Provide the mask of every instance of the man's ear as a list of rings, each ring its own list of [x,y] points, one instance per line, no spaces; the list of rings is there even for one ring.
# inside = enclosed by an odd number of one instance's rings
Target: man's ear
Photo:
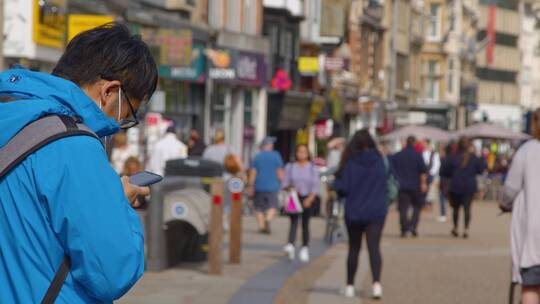
[[[112,81],[105,80],[99,90],[100,99],[103,103],[103,108],[107,108],[111,103],[116,104],[118,100],[118,92],[121,86],[121,85],[120,81],[116,80],[112,80]]]

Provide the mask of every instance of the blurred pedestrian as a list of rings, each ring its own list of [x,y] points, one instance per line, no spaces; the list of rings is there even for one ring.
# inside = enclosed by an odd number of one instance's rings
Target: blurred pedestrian
[[[150,156],[147,167],[147,170],[157,174],[163,176],[165,171],[166,162],[170,160],[177,159],[183,159],[187,157],[187,146],[178,139],[174,124],[167,128],[165,135],[161,139],[157,141],[152,150]]]
[[[347,284],[343,291],[346,297],[355,297],[354,283],[363,236],[366,235],[373,281],[372,292],[374,298],[382,298],[381,272],[382,268],[382,259],[380,249],[380,244],[386,216],[388,211],[387,194],[387,175],[383,157],[377,149],[375,142],[368,131],[364,129],[356,132],[345,149],[336,177],[334,187],[339,194],[345,197],[345,220],[349,237],[349,246],[347,264]]]
[[[129,157],[138,156],[135,150],[129,147],[127,140],[127,136],[125,132],[119,132],[114,136],[113,143],[113,147],[111,155],[111,162],[115,170],[118,174],[122,174],[124,164]]]
[[[191,156],[202,156],[206,147],[202,139],[198,130],[194,128],[193,127],[190,131],[190,137],[188,143],[188,155]]]
[[[229,154],[235,154],[232,148],[225,143],[225,132],[221,129],[216,129],[214,136],[214,144],[207,146],[202,156],[204,160],[205,159],[213,161],[222,164],[224,164],[225,157]]]
[[[482,174],[486,167],[483,159],[476,156],[473,152],[470,140],[466,138],[461,138],[458,143],[458,150],[457,154],[449,156],[444,166],[441,170],[441,175],[449,179],[449,197],[451,206],[453,209],[453,227],[451,234],[455,237],[459,237],[458,226],[460,209],[463,208],[464,212],[464,230],[462,236],[464,238],[469,238],[469,229],[471,217],[471,209],[474,195],[478,190],[477,179],[477,175]]]
[[[274,144],[276,140],[274,137],[267,137],[260,143],[261,151],[255,157],[252,163],[252,167],[249,171],[248,186],[248,191],[254,198],[254,203],[258,225],[261,233],[271,234],[271,229],[270,224],[276,213],[278,206],[278,193],[281,188],[281,183],[284,179],[283,162],[279,153],[274,150]]]
[[[438,218],[438,222],[447,222],[446,209],[446,203],[448,195],[449,187],[449,179],[441,174],[441,170],[439,170],[439,194],[440,214]],[[451,144],[445,145],[447,146],[441,145],[439,151],[441,162],[441,169],[452,153]]]
[[[284,250],[292,261],[295,256],[295,243],[298,223],[301,217],[302,223],[302,247],[299,253],[299,258],[301,262],[309,262],[309,252],[310,230],[309,225],[310,219],[313,214],[313,205],[320,189],[320,176],[317,168],[311,159],[307,145],[303,144],[296,146],[295,155],[295,162],[287,164],[285,168],[285,176],[283,186],[286,189],[293,189],[298,193],[300,201],[302,204],[303,210],[301,214],[290,214],[290,225],[288,243],[284,248]]]
[[[401,237],[406,237],[409,232],[416,238],[418,234],[417,229],[420,218],[420,213],[424,203],[422,196],[427,192],[427,168],[424,162],[422,155],[417,152],[415,148],[416,139],[413,135],[407,138],[406,147],[391,158],[391,162],[398,178],[400,186],[398,198],[398,207],[400,214]],[[409,210],[412,206],[413,212],[412,217],[409,217]]]
[[[512,212],[511,237],[512,260],[513,268],[512,281],[522,285],[521,304],[540,304],[540,244],[539,240],[540,232],[540,188],[538,184],[540,177],[540,163],[537,158],[540,153],[540,108],[532,114],[531,127],[534,138],[521,146],[515,154],[505,183],[503,197],[500,206],[503,211]]]
[[[0,238],[0,303],[111,303],[126,294],[144,273],[144,235],[140,219],[130,204],[135,202],[137,196],[148,194],[149,188],[132,186],[126,176],[120,178],[109,162],[103,146],[99,140],[91,136],[72,133],[71,136],[52,141],[30,154],[0,180],[0,224],[2,231]],[[77,131],[76,121],[84,124],[101,139],[138,124],[136,112],[142,104],[146,104],[156,89],[158,77],[156,64],[148,47],[138,36],[132,35],[127,27],[118,23],[109,23],[81,33],[71,39],[51,74],[31,71],[20,68],[0,73],[0,100],[9,102],[0,102],[0,147],[4,147],[26,126],[45,116],[56,115],[69,132]],[[38,136],[44,130],[35,130],[33,135]]]
[[[329,172],[334,172],[338,169],[339,165],[346,142],[344,138],[340,137],[336,137],[328,142],[327,146],[328,152],[326,162],[326,166]]]
[[[435,179],[439,174],[441,164],[440,161],[440,156],[438,152],[433,148],[431,140],[427,139],[424,142],[424,149],[422,153],[423,159],[425,164],[426,164],[428,176],[427,181],[427,186],[428,190],[424,193],[423,197],[424,199],[424,203],[428,205],[431,209],[432,205],[432,201],[430,201],[430,197],[429,195],[432,188],[433,183]]]

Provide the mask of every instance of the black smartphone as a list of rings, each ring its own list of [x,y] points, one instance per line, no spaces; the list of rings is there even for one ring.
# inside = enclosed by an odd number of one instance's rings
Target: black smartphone
[[[163,178],[163,177],[157,174],[151,172],[145,171],[143,171],[129,177],[129,182],[134,185],[139,186],[147,186],[160,182]]]

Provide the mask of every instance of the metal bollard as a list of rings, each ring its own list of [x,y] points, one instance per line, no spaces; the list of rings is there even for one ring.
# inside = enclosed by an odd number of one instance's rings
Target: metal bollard
[[[243,203],[242,200],[241,193],[232,193],[232,201],[230,221],[230,236],[229,257],[230,263],[239,264],[241,260],[241,244],[242,222],[242,207]]]
[[[222,177],[215,177],[211,184],[211,190],[212,200],[211,215],[209,231],[209,241],[208,264],[208,273],[211,275],[222,275],[223,251],[223,203],[224,183]]]

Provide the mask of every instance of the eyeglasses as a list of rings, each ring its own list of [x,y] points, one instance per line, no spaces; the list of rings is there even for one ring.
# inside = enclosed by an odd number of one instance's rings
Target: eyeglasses
[[[120,86],[121,91],[127,102],[128,106],[130,110],[130,114],[127,118],[123,119],[119,122],[120,128],[124,130],[131,128],[138,125],[139,121],[137,117],[137,112],[134,108],[128,96],[127,95],[123,86]]]

